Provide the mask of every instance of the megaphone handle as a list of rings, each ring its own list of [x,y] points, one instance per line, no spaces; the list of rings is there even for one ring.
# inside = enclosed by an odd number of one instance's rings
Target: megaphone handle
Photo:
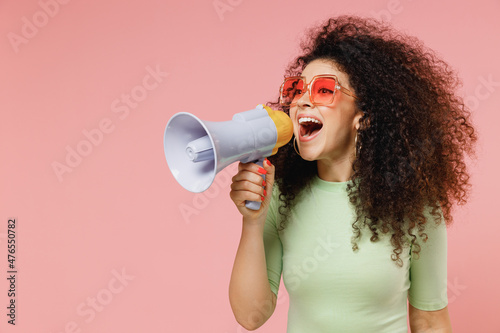
[[[261,205],[261,202],[259,201],[246,201],[246,205],[245,203],[246,208],[253,210],[259,210]],[[261,167],[263,167],[264,158],[262,158],[255,162],[255,163]],[[263,174],[261,176],[265,181],[265,175]]]

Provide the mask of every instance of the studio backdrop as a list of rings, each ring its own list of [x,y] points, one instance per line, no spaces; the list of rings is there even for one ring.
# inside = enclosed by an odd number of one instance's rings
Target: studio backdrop
[[[454,210],[454,223],[448,230],[448,290],[449,310],[454,332],[500,333],[498,318],[500,291],[498,286],[500,217],[497,200],[499,155],[500,53],[500,0],[458,1],[404,0],[348,1],[314,0],[310,1],[220,0],[175,1],[169,0],[23,0],[0,1],[0,331],[5,333],[142,332],[203,332],[226,333],[246,332],[234,319],[228,299],[228,285],[241,230],[241,217],[228,195],[231,178],[237,171],[234,163],[219,172],[208,190],[192,194],[179,185],[170,171],[164,155],[163,136],[167,122],[177,112],[189,112],[206,121],[228,121],[236,113],[276,100],[286,65],[297,55],[305,30],[333,16],[351,14],[381,19],[403,32],[417,37],[452,66],[464,82],[460,92],[471,110],[478,133],[477,160],[467,160],[473,186],[468,204]],[[282,284],[274,316],[257,332],[285,332],[289,298]]]

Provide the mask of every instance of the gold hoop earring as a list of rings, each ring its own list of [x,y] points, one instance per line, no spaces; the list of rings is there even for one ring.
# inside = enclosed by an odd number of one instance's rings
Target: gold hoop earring
[[[355,157],[357,157],[357,136],[358,136],[356,133],[355,140]]]
[[[357,131],[357,133],[355,137],[355,158],[357,158],[357,152],[358,150],[357,145],[357,141],[359,133],[359,131]],[[359,150],[361,149],[361,145],[360,144]]]
[[[294,137],[294,139],[293,146],[296,153],[300,156],[301,156],[300,153],[299,153],[297,148],[296,147],[296,137]]]

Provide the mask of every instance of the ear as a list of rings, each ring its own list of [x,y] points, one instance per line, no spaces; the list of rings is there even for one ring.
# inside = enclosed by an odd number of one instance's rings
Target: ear
[[[355,116],[354,114],[354,119],[353,124],[357,131],[361,130],[362,131],[366,129],[368,127],[370,127],[370,118],[368,115],[368,113],[358,110],[357,110]],[[365,117],[364,118],[362,124],[361,122],[361,118]],[[360,127],[363,126],[363,128]]]
[[[355,114],[354,119],[354,126],[357,131],[359,130],[361,125],[360,123],[360,119],[363,117],[364,113],[360,111],[359,111]]]

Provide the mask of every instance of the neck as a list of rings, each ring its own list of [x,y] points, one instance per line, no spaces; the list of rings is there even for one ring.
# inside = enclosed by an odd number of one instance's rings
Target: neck
[[[326,181],[335,182],[343,182],[348,181],[351,177],[353,173],[352,166],[353,160],[348,156],[346,156],[341,158],[332,160],[328,159],[322,159],[317,161],[317,165],[318,173],[319,178]]]

